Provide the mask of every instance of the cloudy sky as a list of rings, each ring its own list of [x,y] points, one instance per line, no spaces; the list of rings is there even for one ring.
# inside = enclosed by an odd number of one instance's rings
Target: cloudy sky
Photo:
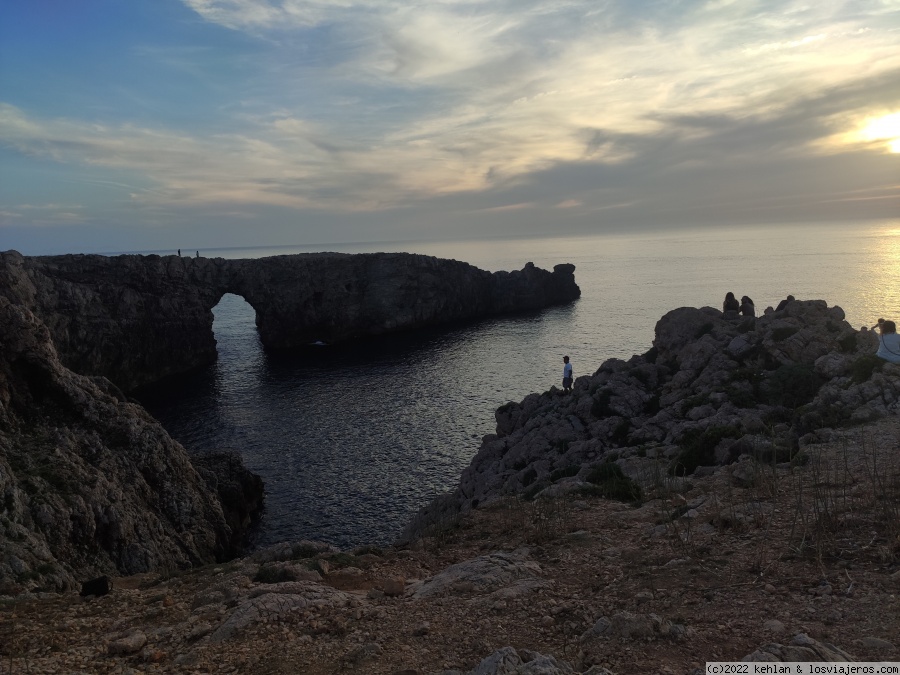
[[[900,213],[900,0],[708,0],[119,0],[9,0],[0,6],[0,249],[16,248],[26,253],[127,250],[598,232],[643,227],[897,218]]]

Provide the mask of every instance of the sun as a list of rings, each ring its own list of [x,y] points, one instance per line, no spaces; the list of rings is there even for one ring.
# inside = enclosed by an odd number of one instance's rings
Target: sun
[[[896,153],[900,153],[900,113],[893,113],[880,117],[870,119],[863,127],[860,132],[861,137],[867,141],[878,141],[882,140],[886,141],[891,152]]]

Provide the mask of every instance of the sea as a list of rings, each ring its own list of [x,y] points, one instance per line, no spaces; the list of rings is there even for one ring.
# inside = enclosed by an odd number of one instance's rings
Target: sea
[[[346,345],[323,346],[289,354],[266,354],[259,341],[252,308],[239,296],[225,295],[213,311],[218,357],[216,364],[139,393],[138,398],[172,435],[193,454],[233,448],[266,483],[266,509],[253,542],[258,546],[305,538],[346,547],[390,544],[417,510],[439,494],[453,489],[486,435],[495,432],[494,411],[501,405],[561,384],[563,355],[570,356],[576,377],[594,373],[607,358],[626,359],[651,349],[656,322],[667,312],[683,306],[720,308],[726,292],[752,297],[759,312],[790,294],[801,300],[820,299],[843,308],[848,321],[857,328],[875,323],[879,317],[900,319],[900,289],[893,274],[900,269],[900,220],[707,228],[520,239],[339,244],[200,250],[205,257],[248,258],[321,251],[349,252],[407,251],[464,261],[490,271],[521,269],[528,262],[549,270],[557,263],[573,263],[582,298],[568,305],[437,328],[378,337]]]

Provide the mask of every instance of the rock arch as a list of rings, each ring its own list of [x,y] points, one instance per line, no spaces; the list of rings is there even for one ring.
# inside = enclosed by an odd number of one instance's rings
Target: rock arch
[[[241,296],[254,308],[262,345],[268,350],[294,349],[316,341],[341,342],[378,334],[565,303],[580,297],[572,264],[556,265],[552,274],[529,263],[520,271],[489,273],[462,262],[406,253],[349,254],[317,253],[234,260],[151,255],[26,257],[14,251],[0,253],[0,295],[31,310],[46,324],[62,362],[78,373],[105,376],[127,390],[211,363],[217,358],[212,309],[226,292]]]

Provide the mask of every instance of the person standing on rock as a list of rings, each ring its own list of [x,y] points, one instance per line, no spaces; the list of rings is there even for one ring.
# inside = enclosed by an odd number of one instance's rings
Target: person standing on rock
[[[569,361],[569,356],[567,355],[563,357],[564,364],[563,375],[563,388],[565,394],[571,391],[573,380],[573,369],[571,364]]]

